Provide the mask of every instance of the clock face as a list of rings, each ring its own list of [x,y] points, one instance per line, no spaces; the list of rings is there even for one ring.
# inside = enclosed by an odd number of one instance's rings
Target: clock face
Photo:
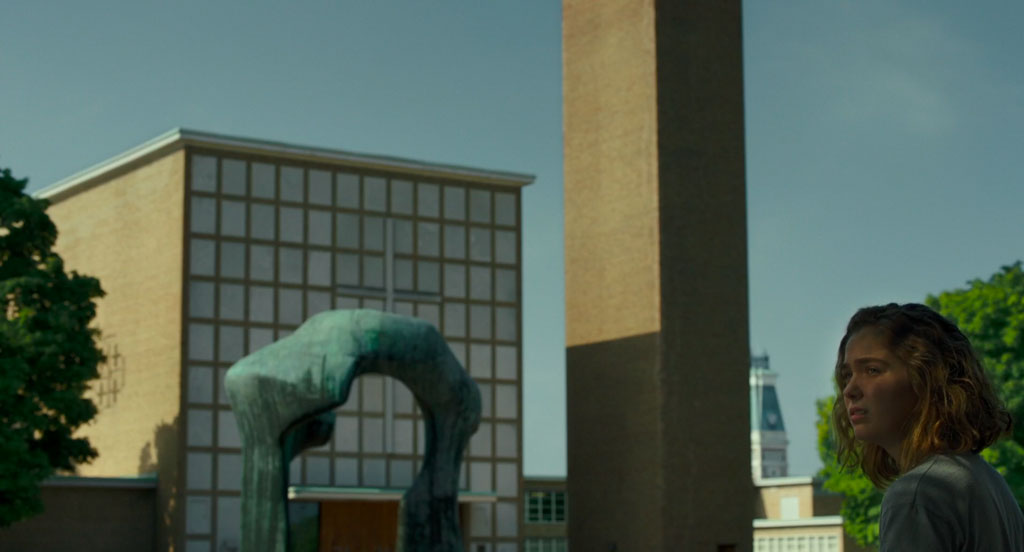
[[[771,413],[768,413],[766,418],[770,426],[774,426],[776,425],[778,421],[778,416],[773,412],[769,412]]]

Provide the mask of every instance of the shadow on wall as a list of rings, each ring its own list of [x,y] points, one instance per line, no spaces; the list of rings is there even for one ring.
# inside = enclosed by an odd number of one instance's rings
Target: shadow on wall
[[[158,479],[156,506],[157,523],[156,528],[157,550],[174,550],[175,527],[179,526],[176,497],[177,493],[178,471],[177,455],[179,432],[179,417],[176,416],[171,423],[162,423],[156,426],[152,442],[147,442],[140,452],[138,475],[156,474]]]

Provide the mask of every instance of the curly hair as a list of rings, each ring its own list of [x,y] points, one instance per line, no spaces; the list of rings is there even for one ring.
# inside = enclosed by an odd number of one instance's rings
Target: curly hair
[[[857,311],[850,320],[839,347],[834,377],[838,392],[831,416],[839,464],[847,468],[859,467],[877,488],[883,489],[896,478],[936,453],[979,452],[1012,431],[1013,419],[996,394],[994,388],[969,340],[956,325],[925,305],[913,303],[903,304],[891,303],[883,306],[866,307]],[[903,427],[904,439],[900,458],[894,458],[879,445],[856,440],[842,394],[847,384],[842,368],[847,344],[852,335],[864,328],[878,329],[887,341],[888,349],[907,366],[909,379],[916,398],[916,405]]]

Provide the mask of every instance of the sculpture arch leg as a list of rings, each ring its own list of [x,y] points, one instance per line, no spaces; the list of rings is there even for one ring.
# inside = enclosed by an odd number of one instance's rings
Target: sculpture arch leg
[[[462,550],[457,511],[459,465],[467,443],[480,423],[480,397],[478,388],[452,353],[437,330],[422,320],[373,311],[327,311],[309,319],[291,335],[238,361],[228,372],[224,382],[238,422],[243,447],[242,548],[245,552],[286,552],[288,544],[286,493],[288,463],[302,449],[326,442],[333,426],[333,409],[347,401],[353,379],[363,373],[380,373],[401,380],[413,393],[425,417],[427,441],[422,469],[400,504],[398,551],[407,552],[454,552]]]

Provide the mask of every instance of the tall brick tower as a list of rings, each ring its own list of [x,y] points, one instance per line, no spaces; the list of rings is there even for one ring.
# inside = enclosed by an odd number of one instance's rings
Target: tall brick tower
[[[563,0],[563,23],[567,368],[569,535],[574,549],[601,552],[615,550],[751,551],[753,489],[750,476],[749,367],[741,16],[740,0],[685,2],[654,0]]]

